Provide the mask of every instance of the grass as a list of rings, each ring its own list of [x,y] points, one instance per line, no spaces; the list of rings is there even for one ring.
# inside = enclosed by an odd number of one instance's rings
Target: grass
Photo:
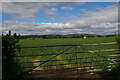
[[[104,64],[110,63],[110,61],[103,61],[101,60],[106,60],[109,58],[107,57],[99,57],[100,56],[116,54],[117,52],[115,51],[113,52],[101,52],[85,53],[80,53],[66,54],[62,54],[52,59],[53,60],[61,60],[59,61],[51,61],[47,62],[44,64],[39,68],[37,67],[35,70],[51,69],[64,68],[76,67],[76,66],[80,67],[84,66],[88,66]],[[22,49],[20,53],[17,53],[18,56],[29,55],[39,55],[43,54],[44,56],[36,56],[24,57],[20,57],[16,58],[21,62],[21,67],[27,67],[22,69],[25,71],[28,70],[32,68],[32,66],[36,66],[42,63],[43,62],[37,62],[38,61],[44,61],[48,60],[57,54],[60,53],[70,47],[63,47],[51,47],[45,48],[47,47],[38,48]],[[102,37],[100,38],[90,38],[82,39],[84,38],[68,39],[22,39],[20,40],[20,44],[23,46],[32,46],[49,45],[58,45],[75,44],[89,44],[102,43],[106,43],[115,42],[115,41],[114,37]],[[88,45],[90,46],[81,46],[73,47],[67,51],[65,51],[65,53],[78,52],[83,52],[97,50],[114,49],[118,47],[115,45],[100,45],[92,46]],[[97,58],[80,59],[76,60],[72,58],[83,58],[85,57],[97,57],[99,58]],[[58,65],[60,66],[45,66],[47,65]],[[25,62],[35,62],[33,63],[23,63]],[[44,55],[45,54],[55,54],[53,55]],[[67,64],[65,65],[59,65],[60,64]],[[70,59],[68,60],[62,60],[64,59]],[[102,61],[100,62],[94,62],[96,61]],[[90,62],[88,63],[82,63],[84,62]],[[94,68],[100,68],[95,66]],[[92,61],[93,61],[93,63],[89,63]],[[74,63],[79,63],[77,64],[72,64]],[[105,65],[101,66],[104,67],[104,66]],[[115,57],[110,57],[113,58]],[[35,61],[36,59],[36,62]],[[27,68],[28,67],[30,68]]]
[[[68,38],[64,39],[66,38],[60,39],[26,39],[28,40],[24,39],[21,39],[20,42],[21,46],[34,46],[47,45],[57,45],[70,44],[89,44],[100,43],[104,43],[115,42],[115,41],[114,37],[102,37],[98,38],[84,38],[86,39],[82,38]]]

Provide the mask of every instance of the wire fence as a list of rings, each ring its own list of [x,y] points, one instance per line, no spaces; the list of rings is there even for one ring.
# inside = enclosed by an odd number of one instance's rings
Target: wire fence
[[[17,62],[21,65],[22,69],[22,71],[32,76],[30,78],[36,79],[47,78],[57,78],[64,77],[73,78],[80,77],[80,74],[93,73],[104,71],[110,71],[113,67],[114,69],[115,65],[120,63],[120,59],[118,58],[120,55],[120,54],[116,54],[119,53],[120,49],[117,49],[116,42],[112,42],[114,43],[107,43],[93,44],[89,44],[71,45],[60,45],[44,46],[40,46],[24,47],[20,47],[22,48],[20,53],[15,57],[21,61]]]

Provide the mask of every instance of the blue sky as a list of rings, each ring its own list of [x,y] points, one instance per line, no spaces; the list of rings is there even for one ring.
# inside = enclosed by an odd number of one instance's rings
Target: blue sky
[[[117,7],[117,2],[77,2],[71,3],[65,2],[67,3],[62,2],[50,3],[34,2],[28,3],[30,2],[6,2],[8,3],[4,2],[3,1],[2,12],[3,32],[8,32],[6,31],[10,30],[14,32],[19,33],[23,35],[34,34],[74,34],[74,33],[81,34],[87,33],[90,34],[113,34],[117,29]],[[107,31],[102,31],[105,30]]]
[[[53,15],[52,14],[50,15],[46,14],[46,11],[44,9],[40,10],[39,10],[35,13],[35,17],[32,17],[33,20],[29,19],[25,20],[26,19],[18,20],[20,19],[15,19],[11,16],[15,16],[15,14],[4,13],[3,11],[2,16],[3,17],[2,19],[3,21],[10,20],[16,20],[22,22],[26,21],[31,22],[56,22],[58,23],[64,21],[66,19],[70,19],[68,18],[75,17],[82,17],[82,14],[84,14],[84,11],[79,10],[81,9],[85,9],[89,11],[99,11],[98,7],[99,8],[103,8],[109,6],[115,5],[117,3],[113,2],[87,2],[82,4],[82,1],[81,4],[71,3],[59,3],[55,6],[51,7],[48,7],[48,9],[54,8],[59,9],[55,12],[57,13]],[[71,8],[70,7],[73,9],[69,10],[70,9],[66,10],[62,9],[61,8],[66,6],[67,4],[67,8]],[[57,18],[54,20],[48,20],[52,17],[52,18],[59,17],[61,18]],[[62,17],[66,18],[64,19],[60,17]]]

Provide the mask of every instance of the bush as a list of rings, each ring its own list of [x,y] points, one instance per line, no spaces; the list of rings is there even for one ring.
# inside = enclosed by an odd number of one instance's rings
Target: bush
[[[117,64],[115,68],[113,68],[111,72],[110,73],[110,74],[113,78],[115,80],[120,80],[120,64]],[[117,45],[118,45],[118,49],[120,49],[120,35],[119,33],[116,37]],[[119,52],[116,54],[120,54],[120,50]],[[117,57],[117,59],[120,59],[120,57]]]
[[[17,36],[16,33],[13,35],[12,36],[10,31],[9,30],[9,34],[4,35],[3,33],[2,36],[2,79],[14,79],[20,72],[20,68],[19,64],[18,64],[16,59],[15,58],[16,55],[14,54],[18,51],[20,51],[20,45],[18,44],[20,36],[21,35]]]

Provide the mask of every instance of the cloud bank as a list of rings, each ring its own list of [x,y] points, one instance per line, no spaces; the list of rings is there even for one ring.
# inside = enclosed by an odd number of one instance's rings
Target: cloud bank
[[[72,17],[68,19],[64,22],[56,23],[50,23],[52,22],[46,23],[28,22],[23,22],[12,20],[14,21],[3,21],[3,26],[2,30],[5,32],[9,30],[19,33],[23,35],[34,34],[40,35],[47,34],[102,34],[106,35],[110,34],[114,34],[114,32],[118,30],[118,7],[116,6],[107,6],[109,7],[100,8],[99,11],[90,11],[83,9],[79,9],[82,10],[84,12],[83,17],[72,18]],[[57,3],[32,3],[28,4],[22,3],[24,4],[16,3],[4,3],[3,8],[3,12],[8,13],[14,15],[13,17],[16,19],[20,19],[24,18],[29,19],[34,17],[37,12],[44,8],[46,12],[46,14],[50,15],[54,15],[58,13],[55,12],[59,10],[56,8],[52,8],[48,9],[47,7],[52,7],[57,5]],[[64,10],[71,10],[74,9],[70,6],[62,6],[61,9]]]

